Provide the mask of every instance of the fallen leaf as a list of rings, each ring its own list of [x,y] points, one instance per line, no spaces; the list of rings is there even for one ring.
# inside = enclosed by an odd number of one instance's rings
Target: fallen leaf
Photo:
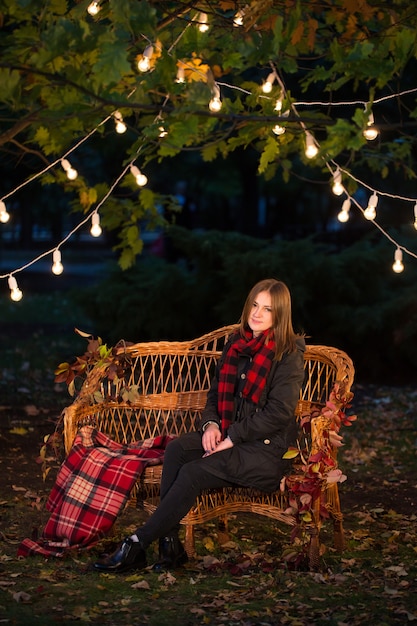
[[[394,566],[394,565],[386,568],[386,571],[391,571],[395,573],[399,576],[406,576],[409,574],[408,573],[403,566]]]
[[[212,552],[214,551],[216,546],[215,545],[213,539],[210,537],[205,537],[202,542],[204,546],[207,551]]]
[[[208,555],[203,558],[203,567],[206,569],[210,568],[216,565],[220,564],[220,560],[213,556]]]
[[[22,436],[27,434],[28,432],[28,430],[26,428],[22,427],[15,427],[9,430],[10,435],[11,434],[18,435]]]
[[[158,581],[159,581],[166,585],[171,585],[176,583],[177,579],[169,572],[165,572],[158,577]]]
[[[131,587],[133,589],[143,589],[150,590],[150,586],[148,582],[145,580],[141,580],[136,583],[132,584]]]
[[[13,599],[17,602],[27,603],[30,601],[31,597],[30,595],[23,591],[19,591],[12,594]]]
[[[37,416],[40,412],[38,408],[34,405],[26,405],[24,408],[25,411],[27,415],[33,416]]]

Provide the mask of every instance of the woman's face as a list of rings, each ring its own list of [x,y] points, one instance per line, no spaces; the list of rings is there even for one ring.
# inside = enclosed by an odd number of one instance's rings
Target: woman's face
[[[269,292],[263,291],[258,293],[253,302],[249,313],[248,324],[255,337],[264,331],[272,327],[272,317],[271,296]]]

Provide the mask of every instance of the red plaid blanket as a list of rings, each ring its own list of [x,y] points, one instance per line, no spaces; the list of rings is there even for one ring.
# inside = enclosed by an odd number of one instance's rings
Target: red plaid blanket
[[[80,430],[66,459],[59,470],[55,484],[51,491],[46,506],[51,515],[38,542],[24,538],[18,549],[18,556],[38,554],[46,556],[62,556],[70,549],[91,547],[109,531],[125,504],[135,482],[147,465],[162,463],[165,448],[171,437],[157,437],[137,444],[123,445],[117,443],[91,426],[84,426]]]

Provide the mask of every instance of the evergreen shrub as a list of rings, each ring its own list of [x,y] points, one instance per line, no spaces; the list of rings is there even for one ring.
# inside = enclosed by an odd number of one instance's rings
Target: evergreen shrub
[[[115,266],[99,285],[78,295],[78,300],[89,317],[95,322],[98,332],[108,344],[115,343],[121,338],[131,341],[190,339],[220,326],[238,321],[244,300],[250,288],[261,278],[274,277],[284,281],[290,288],[293,299],[293,318],[296,329],[306,333],[308,342],[333,345],[345,350],[353,358],[357,371],[357,380],[394,384],[401,384],[415,379],[417,367],[417,354],[413,346],[417,345],[417,293],[415,289],[417,265],[409,259],[402,275],[392,272],[393,252],[387,242],[364,240],[340,250],[329,244],[318,243],[309,238],[293,241],[267,241],[233,233],[210,231],[198,233],[174,226],[169,233],[169,258],[148,257],[139,259],[135,267],[125,272]]]

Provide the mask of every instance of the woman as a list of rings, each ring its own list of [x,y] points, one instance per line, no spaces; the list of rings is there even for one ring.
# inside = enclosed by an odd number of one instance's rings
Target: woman
[[[165,453],[161,483],[161,501],[155,512],[133,535],[125,539],[115,552],[94,564],[94,568],[99,571],[119,572],[146,567],[146,548],[159,537],[159,560],[153,569],[161,570],[179,566],[187,562],[187,555],[178,537],[180,520],[186,515],[203,489],[241,485],[269,492],[277,489],[289,463],[281,458],[289,446],[294,444],[296,436],[295,408],[304,376],[303,355],[305,348],[304,337],[295,334],[292,324],[290,293],[285,284],[274,279],[265,279],[256,284],[249,293],[242,312],[239,329],[230,339],[224,349],[216,369],[198,431],[185,434],[169,443]]]

